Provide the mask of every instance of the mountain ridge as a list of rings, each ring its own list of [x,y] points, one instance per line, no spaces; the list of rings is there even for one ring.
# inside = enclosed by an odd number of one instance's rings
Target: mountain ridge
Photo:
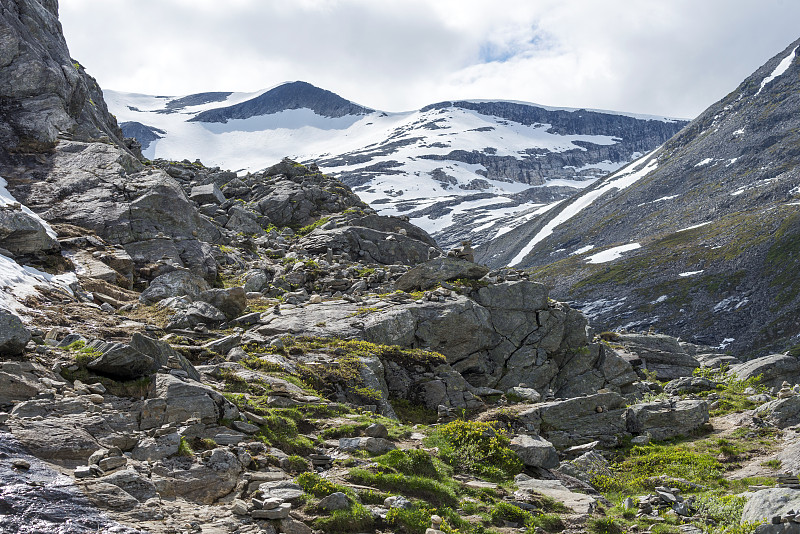
[[[797,239],[800,192],[798,120],[797,76],[800,66],[797,56],[800,39],[765,63],[728,95],[708,109],[662,147],[633,165],[647,170],[625,188],[613,188],[614,175],[605,178],[550,211],[545,217],[520,227],[475,252],[478,258],[492,265],[511,264],[529,268],[553,287],[554,294],[581,307],[603,328],[652,328],[748,355],[758,346],[762,351],[790,348],[800,340],[800,327],[792,314],[798,307],[796,279],[788,274],[798,261],[792,245]],[[640,247],[621,252],[612,260],[599,264],[586,261],[595,254],[635,244]]]
[[[198,100],[205,94],[162,98],[107,92],[109,103],[121,120],[126,135],[138,136],[147,157],[202,157],[204,162],[224,166],[233,161],[251,171],[287,154],[306,163],[315,163],[353,188],[384,215],[404,215],[433,234],[442,246],[449,247],[468,239],[479,245],[507,226],[517,224],[521,217],[533,217],[545,204],[564,197],[658,145],[680,129],[684,121],[624,113],[550,107],[510,101],[459,101],[434,103],[417,111],[388,113],[358,106],[349,109],[349,101],[303,82],[285,83],[266,92],[249,94],[232,93],[227,100],[168,113],[171,103]],[[334,101],[328,109],[346,110],[349,114],[331,113],[327,117],[314,112],[315,99],[298,109],[306,90]],[[283,95],[267,108],[253,103],[268,101],[276,91]],[[250,110],[236,115],[242,118],[227,122],[232,110]],[[195,119],[212,116],[216,122],[206,123]],[[300,96],[290,94],[299,86],[302,90]],[[547,192],[532,187],[546,186]]]

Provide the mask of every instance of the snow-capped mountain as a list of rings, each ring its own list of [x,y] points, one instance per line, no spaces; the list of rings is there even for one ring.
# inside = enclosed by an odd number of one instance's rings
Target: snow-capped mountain
[[[413,222],[431,233],[445,247],[467,238],[478,245],[542,213],[545,209],[663,143],[687,123],[679,120],[590,110],[559,109],[518,102],[494,101],[441,102],[416,111],[393,113],[372,110],[304,82],[293,82],[255,93],[214,92],[178,97],[152,96],[105,91],[106,100],[126,135],[138,138],[146,158],[199,159],[205,164],[247,172],[264,168],[287,156],[302,162],[317,162],[323,171],[340,178],[383,215],[408,215]]]
[[[588,314],[597,328],[653,328],[663,332],[747,356],[757,349],[778,351],[800,345],[800,132],[800,39],[766,63],[725,98],[710,107],[662,147],[584,189],[581,193],[558,204],[537,220],[522,225],[477,250],[476,259],[494,266],[509,265],[534,269],[539,279],[553,286],[555,298],[570,300]]]

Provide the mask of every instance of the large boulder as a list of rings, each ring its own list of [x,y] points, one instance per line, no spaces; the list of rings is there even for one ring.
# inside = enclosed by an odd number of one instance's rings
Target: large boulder
[[[202,293],[210,288],[207,282],[201,277],[186,269],[179,269],[159,276],[155,278],[140,296],[140,301],[146,304],[153,304],[167,298],[174,297],[186,296],[194,300],[198,299]]]
[[[709,421],[708,402],[700,400],[682,400],[675,402],[667,401],[650,403],[636,404],[628,408],[627,421],[627,430],[633,434],[646,434],[652,439],[659,441],[686,434]]]
[[[18,355],[22,353],[25,347],[31,338],[31,334],[22,322],[20,318],[10,312],[0,308],[0,355]]]
[[[771,488],[757,491],[749,496],[742,513],[741,522],[765,522],[769,523],[773,517],[785,515],[791,510],[800,510],[800,490],[788,488]]]
[[[794,395],[789,397],[775,400],[766,403],[756,408],[755,413],[771,424],[779,428],[785,428],[800,424],[800,395]]]
[[[401,302],[390,299],[383,301],[365,313],[363,304],[350,304],[346,302],[327,302],[319,305],[290,309],[264,319],[267,324],[254,330],[262,336],[278,336],[288,334],[361,339],[378,344],[430,349],[446,356],[448,364],[474,387],[487,387],[505,390],[523,384],[540,392],[550,389],[561,398],[590,393],[605,388],[624,392],[638,379],[632,367],[607,347],[588,342],[586,317],[564,304],[549,301],[545,286],[526,281],[492,284],[479,290],[474,298],[455,294],[437,301]],[[242,343],[247,343],[251,334],[245,334]]]
[[[762,384],[768,387],[781,386],[784,381],[788,381],[791,383],[796,383],[800,382],[800,358],[786,354],[772,354],[748,361],[731,368],[740,380],[744,380],[760,376]]]
[[[681,377],[692,376],[694,369],[700,367],[700,363],[684,349],[676,338],[659,334],[620,334],[615,341],[615,348],[618,354],[630,362],[636,367],[640,367],[655,373],[658,380],[672,380]]]
[[[3,205],[3,198],[0,196],[0,248],[5,249],[15,255],[28,255],[60,249],[58,242],[42,223],[39,218],[28,212],[19,204],[11,204]],[[2,191],[6,181],[0,178],[0,191]]]
[[[439,257],[416,266],[400,277],[395,283],[396,288],[403,291],[411,291],[419,289],[427,290],[443,282],[459,279],[480,279],[489,272],[489,268],[462,259],[451,257]]]
[[[39,379],[39,374],[44,374],[42,369],[36,364],[27,361],[23,362],[6,361],[0,363],[0,406],[8,405],[16,401],[27,400],[32,398],[47,388]]]
[[[243,468],[236,455],[224,448],[215,448],[202,464],[183,458],[167,459],[157,463],[153,468],[153,482],[161,497],[166,498],[180,497],[189,501],[210,504],[222,497],[229,494],[236,486]]]
[[[245,290],[241,287],[230,287],[232,288],[219,289],[217,288],[204,291],[200,294],[199,299],[210,304],[225,314],[229,320],[239,317],[243,313],[247,306],[247,302]]]
[[[87,364],[87,368],[97,373],[121,380],[130,380],[138,378],[152,372],[156,366],[153,358],[140,352],[127,344],[116,342],[109,343],[97,341],[86,346],[100,354]]]
[[[203,423],[216,423],[223,414],[224,406],[228,401],[213,389],[195,382],[186,382],[169,374],[157,374],[153,390],[148,399],[144,402],[139,423],[142,430],[158,428],[167,423],[180,423],[196,417]]]
[[[520,458],[526,466],[548,469],[552,469],[559,466],[559,462],[558,453],[551,443],[539,436],[523,434],[513,438],[510,443],[510,447]]]

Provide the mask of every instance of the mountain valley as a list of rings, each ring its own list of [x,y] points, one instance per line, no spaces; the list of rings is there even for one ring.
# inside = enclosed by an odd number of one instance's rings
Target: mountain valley
[[[375,111],[300,81],[252,94],[217,92],[165,98],[103,91],[66,47],[55,0],[15,0],[0,8],[0,534],[556,534],[792,534],[800,531],[800,303],[799,39],[767,62],[730,94],[691,122],[500,101],[444,101],[407,114]]]

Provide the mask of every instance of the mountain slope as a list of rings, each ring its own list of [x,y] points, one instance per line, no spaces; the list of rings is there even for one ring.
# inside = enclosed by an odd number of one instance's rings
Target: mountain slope
[[[537,216],[540,211],[659,145],[680,129],[686,122],[662,118],[598,111],[548,108],[528,103],[480,101],[441,102],[416,111],[400,113],[376,112],[304,82],[292,82],[258,93],[203,93],[181,97],[156,97],[105,91],[109,105],[122,122],[124,133],[139,140],[147,157],[172,159],[199,158],[207,164],[238,168],[241,172],[261,169],[288,155],[303,162],[317,162],[324,171],[344,181],[384,215],[405,215],[431,233],[443,247],[468,239],[480,244],[524,221]]]
[[[495,266],[509,264],[532,268],[539,278],[554,286],[554,296],[575,300],[599,327],[607,328],[655,327],[659,330],[747,355],[757,348],[778,350],[799,343],[800,328],[797,313],[800,301],[800,181],[800,61],[797,57],[799,39],[744,81],[736,90],[715,104],[661,148],[553,208],[544,218],[519,227],[477,251],[477,258]]]

